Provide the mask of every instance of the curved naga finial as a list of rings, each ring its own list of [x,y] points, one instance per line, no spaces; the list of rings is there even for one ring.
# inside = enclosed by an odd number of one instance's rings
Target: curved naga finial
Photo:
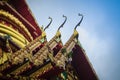
[[[67,17],[63,15],[63,16],[65,19],[65,20],[58,29],[59,30],[60,30],[61,26],[62,28],[65,23],[67,19]]]
[[[50,19],[50,23],[44,28],[44,31],[49,27],[52,22],[52,18],[51,17],[47,18]]]
[[[81,20],[79,22],[75,27],[74,29],[76,30],[77,27],[80,26],[81,23],[83,19],[83,15],[79,13],[78,16],[82,16]]]

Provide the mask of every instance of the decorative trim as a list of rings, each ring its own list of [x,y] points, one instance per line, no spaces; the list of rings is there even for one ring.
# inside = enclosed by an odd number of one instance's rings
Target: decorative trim
[[[53,67],[51,63],[48,63],[48,64],[38,70],[29,76],[35,78],[36,78],[42,75],[52,69]]]
[[[6,17],[6,18],[11,20],[13,22],[18,25],[22,28],[23,28],[23,29],[32,41],[33,39],[31,35],[24,25],[21,23],[23,22],[21,22],[13,15],[8,12],[1,9],[0,12],[0,16],[2,16]]]

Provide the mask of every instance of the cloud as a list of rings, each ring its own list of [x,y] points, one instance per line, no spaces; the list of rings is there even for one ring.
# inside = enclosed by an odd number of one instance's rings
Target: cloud
[[[112,37],[108,39],[104,38],[100,38],[99,35],[97,36],[91,33],[84,28],[82,27],[81,26],[78,30],[79,34],[79,39],[82,45],[85,50],[87,55],[89,58],[89,59],[98,75],[101,80],[110,80],[115,79],[113,78],[119,79],[118,73],[114,71],[118,70],[118,68],[119,64],[115,64],[115,62],[118,60],[114,59],[115,57],[115,55],[113,54],[115,54],[113,49],[115,49]]]

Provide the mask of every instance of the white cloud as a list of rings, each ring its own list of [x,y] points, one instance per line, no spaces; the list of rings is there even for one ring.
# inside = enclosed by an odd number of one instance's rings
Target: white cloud
[[[113,65],[113,64],[115,61],[116,60],[112,60],[113,56],[112,47],[113,49],[112,42],[112,38],[108,39],[103,38],[99,38],[99,36],[97,36],[91,33],[84,28],[83,27],[79,27],[81,28],[78,28],[79,35],[79,39],[82,45],[86,52],[87,56],[88,56],[90,61],[92,64],[94,68],[101,80],[104,79],[112,79],[114,78],[110,78],[114,71],[115,74],[116,64]]]

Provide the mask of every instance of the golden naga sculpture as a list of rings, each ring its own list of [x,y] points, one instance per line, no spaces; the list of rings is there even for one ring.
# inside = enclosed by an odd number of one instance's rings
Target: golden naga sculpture
[[[61,69],[65,70],[66,73],[67,74],[68,74],[67,78],[69,79],[73,79],[77,80],[78,79],[77,76],[76,76],[71,72],[70,74],[69,71],[66,71],[67,70],[67,66],[69,65],[66,65],[69,61],[71,57],[70,56],[69,57],[70,53],[75,45],[76,44],[78,43],[78,32],[76,30],[77,27],[74,28],[74,33],[73,34],[67,42],[57,54],[57,56],[56,54],[54,58],[53,56],[53,52],[49,45],[46,45],[47,48],[44,48],[48,50],[43,51],[42,49],[43,53],[40,54],[42,55],[36,55],[40,57],[39,59],[35,58],[36,60],[36,64],[37,66],[43,64],[43,59],[46,58],[45,55],[46,52],[44,51],[48,51],[50,53],[48,55],[50,59],[54,65],[50,64],[52,63],[49,63],[42,68],[41,68],[35,72],[30,75],[30,77],[35,78],[39,77],[41,75],[45,74],[45,72],[49,72],[52,68],[53,70],[53,65],[55,67],[55,66],[60,68]],[[61,73],[59,76],[60,77],[63,79],[65,79]],[[60,34],[59,33],[59,28],[58,30],[56,35]],[[80,21],[79,24],[81,23]],[[82,22],[82,19],[81,20]],[[47,66],[48,65],[50,66]]]
[[[57,54],[55,57],[53,63],[54,61],[56,65],[64,69],[65,69],[66,61],[67,63],[69,59],[68,58],[69,53],[71,52],[76,43],[78,43],[78,33],[76,29],[79,25],[80,27],[80,23],[81,23],[83,19],[83,15],[81,14],[77,14],[80,16],[82,16],[81,20],[79,22],[75,27],[74,29],[74,33],[73,34],[67,42]]]
[[[53,52],[52,54],[51,52],[53,49],[61,40],[60,37],[61,39],[61,34],[59,30],[61,29],[59,28],[62,28],[65,23],[67,19],[67,17],[63,15],[63,16],[65,19],[65,20],[60,26],[57,31],[55,36],[43,47],[40,51],[33,56],[33,63],[36,65],[42,65],[44,61],[42,61],[48,59],[48,57],[50,57],[52,61]],[[51,51],[50,52],[50,50],[51,50]],[[39,57],[38,58],[38,56],[39,56]]]
[[[46,60],[51,61],[43,67],[34,72],[30,74],[30,77],[34,78],[38,78],[40,76],[44,74],[50,70],[54,68],[52,62],[53,64],[54,55],[53,57],[54,54],[53,49],[57,44],[61,43],[61,37],[60,28],[62,28],[65,23],[67,19],[67,17],[63,15],[63,16],[65,19],[65,20],[60,26],[57,31],[55,36],[41,49],[39,53],[36,53],[35,57],[34,55],[34,63],[33,61],[34,65],[39,66],[44,65],[44,61],[42,60]]]

